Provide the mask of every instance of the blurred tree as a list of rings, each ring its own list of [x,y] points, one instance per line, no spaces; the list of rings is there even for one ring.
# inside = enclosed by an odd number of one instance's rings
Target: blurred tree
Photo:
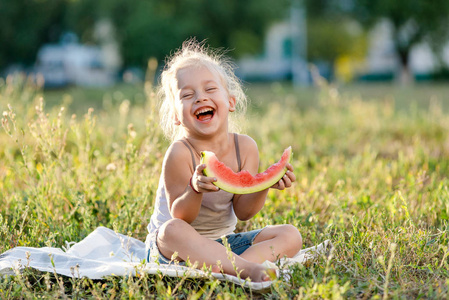
[[[249,0],[245,1],[235,0],[220,1],[208,0],[83,0],[0,0],[0,68],[14,62],[32,63],[39,47],[45,42],[56,42],[63,31],[68,30],[75,32],[83,43],[96,43],[93,31],[96,22],[104,18],[110,19],[115,26],[118,40],[125,65],[134,65],[145,66],[149,57],[154,57],[161,60],[174,49],[178,48],[185,39],[195,36],[199,40],[207,39],[211,46],[234,50],[229,55],[239,56],[245,53],[261,53],[266,28],[273,22],[286,16],[289,0]]]
[[[209,44],[214,47],[222,47],[226,49],[235,49],[230,55],[239,56],[245,53],[256,53],[262,51],[263,40],[266,29],[273,21],[285,16],[288,0],[281,0],[274,3],[269,0],[250,0],[246,1],[232,0],[225,1],[203,0],[155,0],[151,1],[129,0],[124,5],[122,1],[117,1],[117,5],[111,5],[110,14],[120,33],[121,38],[122,52],[127,63],[142,65],[151,55],[161,60],[169,53],[180,46],[185,39],[195,36],[199,40],[207,39]]]
[[[417,44],[423,42],[428,42],[437,53],[448,40],[449,36],[449,0],[434,0],[430,1],[422,0],[380,0],[376,1],[364,0],[353,0],[353,5],[347,9],[355,19],[359,21],[368,28],[374,25],[381,19],[388,19],[391,23],[393,27],[393,36],[395,48],[403,68],[400,76],[402,82],[409,82],[412,78],[409,69],[409,57],[411,49]]]
[[[307,20],[307,56],[308,61],[315,62],[323,61],[329,63],[332,67],[336,60],[341,57],[348,57],[358,59],[366,54],[366,37],[360,25],[354,22],[346,12],[345,1],[325,0],[305,0],[304,3],[306,8]]]
[[[330,62],[334,62],[336,58],[342,55],[352,55],[359,56],[365,54],[365,49],[362,47],[354,47],[358,42],[359,39],[363,39],[363,34],[357,27],[357,25],[347,19],[341,19],[340,21],[322,18],[312,18],[307,21],[308,45],[308,60],[313,62],[314,61],[325,60]]]
[[[30,64],[34,62],[37,51],[43,43],[50,42],[57,40],[64,28],[64,13],[67,7],[66,0],[42,0],[38,1],[22,0],[0,0],[0,69],[11,63],[19,63]]]

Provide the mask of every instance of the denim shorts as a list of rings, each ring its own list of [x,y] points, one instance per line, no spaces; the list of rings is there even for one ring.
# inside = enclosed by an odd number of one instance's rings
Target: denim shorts
[[[225,237],[227,241],[228,245],[233,253],[240,255],[253,245],[253,242],[256,237],[263,229],[259,229],[241,233],[230,234]],[[172,260],[163,256],[160,252],[157,246],[157,237],[158,231],[151,233],[147,236],[146,241],[147,254],[146,261],[150,263],[169,264],[173,262]],[[215,241],[223,245],[223,238],[220,238]],[[185,265],[185,262],[180,262],[179,265]]]

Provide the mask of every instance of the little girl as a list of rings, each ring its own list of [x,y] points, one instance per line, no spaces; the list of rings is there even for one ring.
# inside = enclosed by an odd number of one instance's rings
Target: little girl
[[[266,269],[262,264],[265,260],[274,261],[284,256],[293,257],[302,247],[301,235],[293,225],[278,225],[243,233],[234,233],[237,220],[248,220],[261,210],[264,205],[268,190],[242,195],[232,194],[221,190],[213,184],[217,178],[206,177],[203,173],[205,165],[200,163],[200,152],[206,150],[214,152],[218,159],[237,172],[244,169],[255,175],[258,171],[259,161],[257,144],[248,136],[229,132],[229,114],[237,110],[245,110],[246,99],[239,81],[233,72],[231,64],[220,54],[212,52],[202,44],[190,39],[170,58],[161,76],[161,92],[162,104],[160,110],[164,132],[173,141],[165,155],[153,214],[148,228],[149,232],[146,241],[148,252],[147,261],[167,264],[173,261],[197,263],[199,267],[206,265],[214,271],[248,278],[256,282],[270,280]],[[282,190],[291,186],[295,179],[292,166],[288,163],[286,175],[272,187]],[[224,237],[233,253],[229,255],[224,244]]]

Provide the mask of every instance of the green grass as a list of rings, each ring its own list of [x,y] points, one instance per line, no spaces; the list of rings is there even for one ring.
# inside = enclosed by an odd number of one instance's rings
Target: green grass
[[[331,238],[336,248],[330,259],[322,259],[308,267],[295,265],[290,282],[278,280],[267,295],[256,295],[235,285],[209,280],[177,279],[146,275],[133,278],[112,277],[99,281],[69,278],[27,270],[18,276],[0,278],[0,298],[140,298],[144,297],[201,298],[311,298],[447,298],[449,293],[448,237],[449,203],[448,176],[449,164],[449,88],[443,85],[419,85],[406,88],[390,85],[326,86],[295,89],[283,84],[247,85],[252,102],[242,128],[258,142],[262,169],[278,159],[284,148],[291,145],[294,152],[293,164],[298,181],[288,191],[271,191],[263,210],[250,221],[239,224],[239,228],[253,229],[272,224],[290,223],[300,228],[306,248]],[[80,241],[101,224],[144,241],[158,181],[162,158],[168,145],[158,126],[157,105],[149,87],[123,85],[106,89],[79,89],[44,91],[23,77],[0,82],[0,110],[5,112],[0,142],[0,253],[17,246],[60,247],[67,241]]]

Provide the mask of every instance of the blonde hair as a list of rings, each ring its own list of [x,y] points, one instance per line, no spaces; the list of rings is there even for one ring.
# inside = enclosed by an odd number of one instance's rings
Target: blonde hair
[[[192,66],[203,66],[217,72],[229,94],[236,98],[236,112],[230,115],[229,126],[231,131],[238,131],[236,117],[245,113],[247,104],[247,98],[242,88],[240,79],[234,74],[235,65],[224,55],[224,51],[207,47],[204,42],[197,42],[196,39],[190,39],[185,41],[177,51],[166,60],[166,64],[161,76],[161,84],[158,92],[160,101],[160,119],[162,129],[166,137],[172,141],[181,138],[184,132],[182,126],[177,126],[174,122],[176,114],[175,107],[175,103],[176,97],[175,92],[175,88],[177,72],[181,69]]]

